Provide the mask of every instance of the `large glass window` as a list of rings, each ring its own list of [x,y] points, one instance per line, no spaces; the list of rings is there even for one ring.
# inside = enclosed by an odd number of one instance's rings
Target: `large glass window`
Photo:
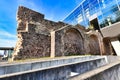
[[[108,26],[114,23],[119,21],[118,17],[119,19],[119,12],[120,14],[116,1],[114,0],[99,0],[100,1],[100,5],[102,12],[102,16],[101,14],[98,18],[101,28],[102,27]]]
[[[76,18],[77,23],[79,23],[83,21],[83,17],[82,14],[79,14]]]
[[[117,21],[120,21],[120,11],[119,13],[120,9],[119,8],[119,11],[115,14],[118,16]],[[119,7],[120,8],[120,0],[117,0],[117,3]]]
[[[76,24],[82,22],[83,20],[82,7],[80,6],[73,12],[74,14],[74,19],[75,17]]]
[[[87,27],[89,26],[89,20],[91,17],[92,16],[95,14],[97,14],[97,16],[100,27],[103,27],[108,26],[116,22],[120,21],[120,12],[118,8],[118,5],[120,5],[120,0],[85,0],[78,8],[67,17],[64,21],[70,24],[74,24],[74,25],[79,23],[79,24],[84,26]]]
[[[90,15],[92,15],[100,11],[99,5],[97,0],[90,0],[89,6],[90,8]]]
[[[74,14],[72,13],[63,21],[70,24],[73,24],[74,22]]]
[[[83,26],[87,26],[85,25],[85,21],[82,13],[78,15],[76,20],[77,20],[78,23]]]
[[[82,5],[83,6],[83,10],[85,22],[85,26],[88,27],[89,26],[89,22],[90,12],[89,4],[89,0],[85,0]]]
[[[117,2],[120,8],[120,0],[117,0]]]
[[[90,14],[89,3],[89,1],[87,0],[83,3],[83,9],[86,17],[89,18]]]
[[[104,17],[101,15],[99,16],[98,17],[98,21],[101,28],[105,27],[104,21]]]

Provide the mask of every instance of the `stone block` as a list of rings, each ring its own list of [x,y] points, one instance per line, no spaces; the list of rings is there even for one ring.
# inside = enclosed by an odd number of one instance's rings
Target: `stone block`
[[[31,64],[32,66],[32,71],[34,69],[38,69],[42,68],[42,64],[41,63],[43,62],[36,62]]]
[[[8,65],[10,66],[5,66],[5,74],[16,73],[16,72],[20,72],[20,65]]]
[[[20,68],[20,72],[25,71],[31,70],[31,63],[24,63],[26,64],[22,64],[18,65],[20,66],[19,70]]]

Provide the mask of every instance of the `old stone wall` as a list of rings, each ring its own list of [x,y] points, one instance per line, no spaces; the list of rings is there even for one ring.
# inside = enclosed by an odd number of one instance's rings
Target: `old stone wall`
[[[101,41],[101,37],[99,33],[94,31],[89,33],[90,34],[87,34],[86,29],[82,29],[80,25],[77,25],[75,26],[70,25],[68,26],[55,31],[55,43],[56,41],[55,48],[55,55],[58,56],[63,56],[78,55],[83,55],[87,54],[96,55],[100,55],[102,51],[101,52],[102,48],[101,50],[101,44],[99,44],[103,41]]]
[[[14,50],[13,58],[16,59],[21,59],[32,58],[45,57],[50,56],[50,48],[51,43],[50,41],[51,37],[50,36],[50,32],[60,28],[63,26],[67,25],[61,22],[55,22],[47,20],[44,19],[44,15],[29,9],[22,6],[20,6],[18,10],[17,16],[18,26],[17,30],[18,34],[17,33],[18,37],[18,40],[16,46]]]
[[[86,54],[85,47],[84,49],[84,44],[85,34],[80,31],[82,30],[78,29],[80,27],[78,26],[74,26],[74,27],[70,25],[71,26],[68,26],[57,31],[55,31],[55,37],[56,35],[55,40],[56,44],[55,45],[55,50],[56,56],[66,56],[75,55],[79,55]]]
[[[100,50],[100,40],[98,34],[100,33],[96,32],[91,32],[91,34],[89,34],[87,34],[87,30],[83,27],[79,25],[74,25],[76,26],[71,25],[61,22],[55,22],[44,19],[44,15],[29,9],[22,6],[20,6],[18,10],[17,16],[18,26],[17,30],[18,40],[16,46],[14,50],[13,58],[16,59],[36,58],[43,57],[50,57],[52,53],[53,55],[53,57],[58,56],[65,56],[76,55],[91,54],[95,54],[99,55],[101,53]],[[94,35],[95,36],[91,36],[92,33],[92,35]],[[53,33],[54,31],[54,34],[50,34]]]

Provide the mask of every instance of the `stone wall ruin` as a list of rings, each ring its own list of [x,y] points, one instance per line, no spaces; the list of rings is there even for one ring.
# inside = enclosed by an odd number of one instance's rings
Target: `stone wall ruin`
[[[88,34],[87,30],[83,27],[79,25],[74,25],[76,26],[71,25],[61,22],[55,22],[44,19],[44,15],[40,13],[34,11],[30,9],[20,6],[17,13],[17,19],[18,23],[17,34],[18,38],[16,46],[14,50],[13,58],[16,59],[36,58],[43,57],[47,57],[64,56],[77,55],[92,54],[97,55],[101,54],[100,43],[99,43],[101,39],[99,39],[99,32],[90,32],[90,34]],[[91,37],[90,35],[96,35]],[[94,53],[95,52],[97,53]]]

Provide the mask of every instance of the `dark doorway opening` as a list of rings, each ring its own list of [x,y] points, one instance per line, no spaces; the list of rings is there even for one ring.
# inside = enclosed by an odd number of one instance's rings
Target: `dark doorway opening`
[[[96,18],[92,20],[91,19],[90,23],[94,28],[94,30],[100,30],[98,22],[98,19]]]

